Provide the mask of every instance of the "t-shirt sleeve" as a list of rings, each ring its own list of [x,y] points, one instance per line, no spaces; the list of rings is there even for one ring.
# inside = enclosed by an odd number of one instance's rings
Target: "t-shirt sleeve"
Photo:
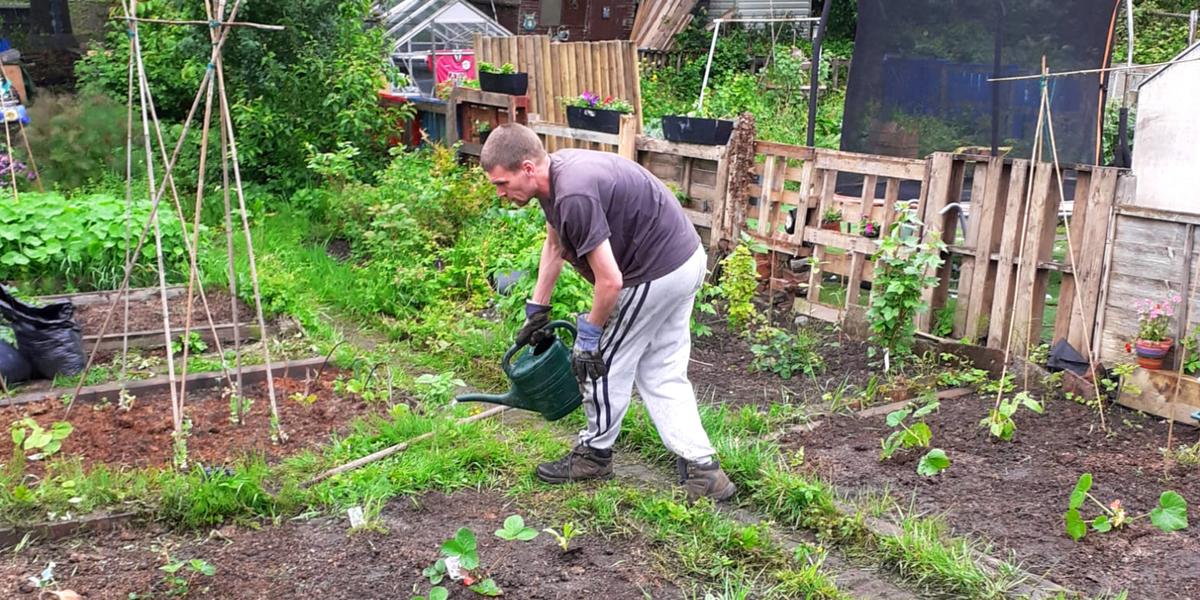
[[[575,250],[576,256],[582,258],[610,237],[611,233],[604,211],[598,198],[581,195],[573,195],[558,200],[558,209],[562,226],[560,235],[566,239]]]

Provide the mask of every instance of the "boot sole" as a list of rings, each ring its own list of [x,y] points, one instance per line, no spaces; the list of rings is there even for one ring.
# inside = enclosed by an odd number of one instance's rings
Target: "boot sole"
[[[587,477],[557,477],[545,474],[538,469],[534,475],[540,481],[551,484],[560,484],[598,480],[605,480],[612,479],[614,475],[611,471],[607,473],[599,475]]]

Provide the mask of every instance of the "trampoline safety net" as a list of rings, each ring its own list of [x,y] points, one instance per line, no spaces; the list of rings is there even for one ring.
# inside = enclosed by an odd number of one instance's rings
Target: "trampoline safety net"
[[[1040,105],[1040,79],[989,83],[989,78],[1040,74],[1043,54],[1051,72],[1103,68],[1109,55],[1118,0],[859,0],[856,42],[846,99],[841,148],[850,151],[921,159],[934,151],[953,151],[968,147],[997,148],[1002,155],[1029,158]],[[1059,159],[1064,163],[1097,164],[1104,97],[1102,72],[1047,79]]]

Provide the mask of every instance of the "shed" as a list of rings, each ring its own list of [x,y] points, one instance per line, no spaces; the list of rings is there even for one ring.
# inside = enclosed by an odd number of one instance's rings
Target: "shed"
[[[432,97],[437,82],[433,62],[435,56],[444,55],[467,57],[473,56],[473,36],[477,33],[484,36],[505,37],[513,35],[493,18],[464,0],[400,0],[389,7],[385,4],[378,6],[382,12],[380,21],[391,44],[393,62],[413,79],[415,89],[405,90]],[[474,72],[472,59],[463,62],[471,64],[469,71]]]
[[[711,0],[708,4],[708,15],[717,17],[733,9],[737,18],[751,19],[793,17],[809,17],[811,13],[812,0]]]
[[[1139,88],[1135,129],[1132,167],[1137,179],[1137,190],[1133,203],[1138,206],[1200,215],[1200,143],[1200,113],[1196,109],[1196,99],[1200,97],[1200,42],[1183,51],[1171,62],[1145,80]]]

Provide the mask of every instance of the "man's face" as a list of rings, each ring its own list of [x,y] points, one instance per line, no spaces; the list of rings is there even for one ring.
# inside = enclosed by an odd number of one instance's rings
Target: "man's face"
[[[507,199],[514,204],[520,207],[527,205],[531,199],[535,197],[537,189],[535,174],[536,168],[532,161],[522,161],[516,171],[510,171],[501,166],[497,166],[488,172],[489,181],[495,186],[499,196]]]

